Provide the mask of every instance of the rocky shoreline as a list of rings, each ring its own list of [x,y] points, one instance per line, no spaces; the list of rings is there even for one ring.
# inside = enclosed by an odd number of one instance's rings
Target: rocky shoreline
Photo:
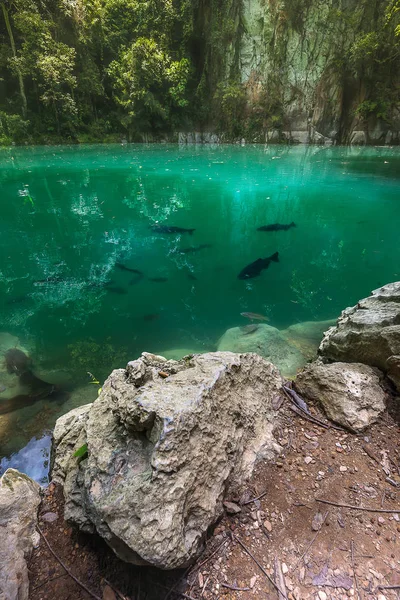
[[[286,428],[288,437],[298,427],[286,424],[291,409],[315,429],[323,427],[332,436],[335,432],[314,407],[321,406],[330,420],[354,433],[364,432],[383,415],[388,404],[398,406],[400,350],[400,281],[384,286],[342,313],[335,326],[329,328],[319,347],[319,358],[301,368],[294,383],[304,405],[288,406],[281,387],[286,383],[272,361],[288,376],[296,363],[296,343],[305,343],[301,328],[295,326],[284,333],[266,325],[259,325],[249,334],[239,328],[229,330],[221,340],[218,352],[186,357],[177,361],[146,353],[109,376],[98,399],[92,404],[77,408],[59,419],[55,428],[53,478],[64,487],[66,521],[83,531],[100,535],[121,559],[132,563],[152,565],[166,570],[191,565],[203,550],[210,529],[226,511],[242,513],[241,493],[261,466],[268,471],[279,463],[287,445],[279,432]],[[9,469],[0,480],[0,518],[4,518],[7,541],[10,534],[21,536],[26,542],[14,576],[10,576],[10,566],[0,567],[0,598],[30,598],[26,587],[27,569],[25,559],[39,539],[31,540],[38,518],[31,511],[30,520],[23,533],[15,533],[12,523],[19,518],[21,506],[13,500],[14,488],[9,479],[21,477],[22,484],[29,485],[29,479]],[[400,487],[400,458],[395,456],[387,478],[392,487]],[[285,352],[271,357],[269,341],[277,337],[286,343]],[[40,502],[39,488],[32,483],[35,501]],[[236,353],[224,351],[224,343],[233,344]],[[253,345],[252,351],[242,349],[244,344]],[[342,430],[338,435],[348,439],[349,434]],[[294,599],[306,597],[291,592]],[[233,506],[223,502],[234,499]]]

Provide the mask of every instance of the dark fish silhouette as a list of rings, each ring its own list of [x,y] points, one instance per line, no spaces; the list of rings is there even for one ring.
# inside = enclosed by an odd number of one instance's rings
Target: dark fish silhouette
[[[185,233],[189,233],[191,236],[195,230],[193,227],[193,229],[189,229],[173,226],[158,225],[154,225],[150,228],[156,233],[166,234]]]
[[[242,269],[238,276],[239,279],[247,279],[256,277],[260,275],[262,271],[268,268],[271,262],[279,262],[279,254],[280,253],[276,252],[268,258],[259,258]]]
[[[150,281],[158,283],[163,283],[168,281],[168,278],[164,277],[156,277],[154,278],[149,278],[149,282]]]
[[[152,321],[156,320],[161,316],[157,313],[153,313],[155,314],[147,314],[143,316],[143,320],[146,321]]]
[[[104,289],[110,292],[121,295],[126,294],[127,294],[127,290],[121,287],[122,286],[118,286],[106,284],[104,285]]]
[[[286,231],[291,228],[296,226],[297,225],[293,222],[289,223],[291,224],[280,224],[278,223],[262,226],[256,229],[259,231],[267,231],[265,232],[279,231],[283,230]]]
[[[203,249],[210,248],[213,246],[210,244],[201,244],[198,246],[196,246],[183,249],[178,251],[181,254],[188,254],[197,252]]]
[[[259,326],[258,324],[252,324],[241,327],[240,326],[240,331],[243,332],[243,335],[249,335],[253,333],[258,330]]]
[[[192,281],[197,281],[197,277],[191,273],[189,272],[187,275],[188,279]]]
[[[140,271],[139,270],[130,268],[122,264],[117,262],[116,264],[115,262],[115,267],[119,269],[120,270],[132,273],[139,275],[143,277],[143,273]]]
[[[25,295],[21,296],[15,297],[6,301],[6,304],[9,305],[19,304],[27,302],[30,299],[28,295]]]

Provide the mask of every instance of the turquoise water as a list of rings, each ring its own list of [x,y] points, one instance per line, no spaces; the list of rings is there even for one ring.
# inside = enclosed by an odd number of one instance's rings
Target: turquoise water
[[[173,349],[214,350],[225,329],[248,323],[239,313],[249,311],[266,315],[274,327],[284,328],[297,322],[335,318],[341,310],[384,283],[400,278],[399,226],[400,222],[400,150],[385,148],[265,147],[259,146],[183,147],[164,145],[115,145],[78,147],[10,148],[0,152],[0,331],[12,334],[29,353],[42,374],[63,370],[68,393],[89,380],[88,370],[101,382],[113,367],[121,366],[145,350],[159,353]],[[0,457],[13,451],[71,406],[62,396],[53,403],[47,399],[0,417]],[[249,263],[279,251],[280,263],[273,262],[257,277],[239,281],[238,274]],[[194,233],[171,234],[154,231],[154,225],[194,228]],[[289,224],[293,221],[297,225],[286,231],[262,232],[256,228],[273,223]],[[94,399],[97,389],[96,385],[88,385],[75,404]],[[143,275],[119,269],[115,263],[140,271]],[[192,252],[181,251],[201,245],[207,246]]]

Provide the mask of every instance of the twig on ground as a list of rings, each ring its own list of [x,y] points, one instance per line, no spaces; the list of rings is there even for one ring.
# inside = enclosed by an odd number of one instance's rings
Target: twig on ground
[[[32,592],[37,590],[44,586],[48,583],[52,583],[51,582],[60,578],[68,576],[67,575],[67,573],[63,573],[50,579],[47,579],[43,582],[35,587],[31,589]]]
[[[252,588],[246,587],[239,587],[231,585],[225,583],[221,583],[221,586],[228,589],[236,591],[248,591]]]
[[[40,535],[44,541],[47,547],[51,553],[54,557],[64,569],[69,576],[83,589],[92,597],[96,600],[102,600],[88,588],[81,581],[76,578],[55,552],[50,545],[39,526],[37,525],[37,529]]]
[[[392,590],[400,589],[400,585],[380,585],[379,584],[378,589],[382,590],[386,589],[387,590],[394,589]]]
[[[394,487],[398,488],[400,487],[400,483],[397,482],[389,477],[387,477],[386,476],[385,481]]]
[[[201,597],[203,596],[209,580],[210,578],[210,576],[208,576],[202,588],[201,593]]]
[[[273,586],[278,592],[278,593],[282,594],[282,592],[264,568],[245,545],[236,535],[231,532],[230,534],[231,536],[242,548],[252,559],[260,569]]]
[[[325,429],[329,429],[329,426],[321,421],[318,420],[313,417],[302,411],[296,406],[290,403],[289,408],[299,416],[304,419],[312,423],[320,426],[324,428]]]
[[[282,388],[288,398],[299,408],[303,411],[310,415],[310,412],[307,404],[304,400],[296,391],[291,388],[287,386],[283,385]]]
[[[249,504],[261,499],[263,497],[268,493],[268,489],[258,496],[254,498],[249,500],[242,503],[242,506]]]
[[[300,557],[293,567],[291,569],[291,575],[295,571],[301,562],[307,554],[314,543],[324,524],[328,516],[329,512],[330,511],[327,511],[324,517],[322,522],[321,527],[315,534],[313,538],[308,546],[304,552]]]
[[[211,554],[210,556],[209,556],[203,561],[199,564],[198,565],[194,565],[192,570],[191,573],[195,572],[196,571],[209,561],[222,547],[223,545],[227,543],[228,539],[227,537]]]
[[[379,458],[366,446],[364,445],[362,445],[362,450],[373,460],[380,466],[381,466]]]
[[[358,584],[358,581],[355,569],[354,549],[354,541],[355,540],[351,539],[351,560],[354,577],[354,580],[358,598],[358,600],[361,600],[361,597]]]
[[[287,594],[285,580],[279,559],[275,556],[275,581],[280,583],[279,584],[279,588],[284,591],[280,592],[278,590],[278,600],[287,600]]]
[[[333,429],[341,431],[347,431],[343,428],[330,423],[327,424],[315,417],[311,415],[304,410],[298,406],[298,404],[294,402],[290,395],[283,386],[282,390],[291,403],[289,407],[294,412],[304,419],[309,421],[314,424],[318,425],[326,429]]]
[[[380,509],[367,507],[363,507],[342,503],[338,503],[327,500],[320,498],[315,498],[315,501],[318,502],[338,507],[347,508],[355,510],[363,511],[367,512],[388,513],[395,513],[400,514],[400,509]]]

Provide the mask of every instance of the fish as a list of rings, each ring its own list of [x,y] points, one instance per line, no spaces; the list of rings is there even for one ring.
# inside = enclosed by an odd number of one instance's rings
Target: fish
[[[143,320],[148,322],[151,321],[157,320],[160,316],[158,313],[154,313],[152,314],[147,314],[143,316]]]
[[[19,304],[27,302],[30,299],[28,295],[25,295],[21,296],[15,297],[6,301],[7,306],[8,305]]]
[[[104,287],[104,289],[110,292],[121,295],[126,294],[127,294],[127,290],[121,287],[122,286],[117,286],[105,284]]]
[[[156,282],[156,283],[160,283],[167,282],[168,280],[168,278],[164,277],[157,277],[153,278],[149,278],[149,281]]]
[[[269,318],[263,315],[258,313],[248,312],[242,312],[241,315],[242,316],[251,320],[269,321]]]
[[[248,324],[250,325],[245,325],[247,326],[240,327],[240,331],[243,332],[243,335],[248,335],[253,333],[258,330],[259,326],[258,324]]]
[[[189,280],[193,281],[197,281],[197,277],[191,273],[189,273],[191,272],[187,273],[187,276]]]
[[[286,231],[293,227],[296,227],[296,225],[293,221],[289,224],[280,224],[278,223],[262,226],[258,228],[257,227],[257,231],[264,231],[268,232],[275,231],[279,231],[283,230]]]
[[[170,234],[185,233],[189,233],[191,236],[195,230],[194,228],[190,229],[173,226],[160,225],[156,224],[156,225],[151,226],[151,228],[155,233],[159,233],[164,234],[162,233]]]
[[[210,244],[201,244],[198,246],[190,247],[177,251],[181,254],[188,254],[197,252],[203,249],[210,248],[213,246]]]
[[[115,263],[115,267],[123,271],[134,273],[143,277],[143,273],[139,270],[130,268],[121,263],[117,263],[119,262]]]
[[[268,268],[271,262],[279,262],[279,254],[280,253],[276,252],[269,257],[265,258],[259,258],[242,269],[237,278],[242,280],[256,277],[260,275],[262,271]]]

